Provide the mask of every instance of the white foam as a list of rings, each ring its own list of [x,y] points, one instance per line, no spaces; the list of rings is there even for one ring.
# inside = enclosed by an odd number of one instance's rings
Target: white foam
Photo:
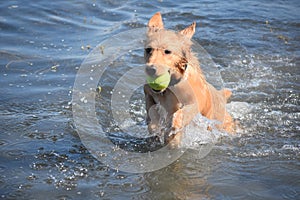
[[[245,102],[231,102],[227,104],[226,103],[226,108],[229,113],[234,117],[232,118],[238,119],[242,118],[247,114],[251,112],[253,108],[249,103]]]
[[[182,143],[181,142],[182,147],[190,149],[197,149],[201,146],[203,145],[212,144],[216,143],[218,139],[222,136],[227,135],[227,133],[219,131],[217,128],[214,128],[217,123],[218,125],[218,121],[210,120],[200,114],[199,114],[195,116],[195,117],[190,123],[190,124],[185,127],[183,136]],[[209,126],[213,130],[207,130]]]

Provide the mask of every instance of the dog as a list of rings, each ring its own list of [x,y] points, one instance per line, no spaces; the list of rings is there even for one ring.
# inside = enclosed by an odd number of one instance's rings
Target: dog
[[[218,129],[233,133],[234,129],[234,123],[231,115],[227,112],[225,107],[227,100],[232,94],[230,90],[226,89],[218,90],[206,81],[205,77],[201,70],[199,61],[191,50],[192,43],[191,39],[195,32],[196,23],[194,22],[186,28],[178,32],[174,32],[169,30],[164,29],[164,26],[160,12],[156,12],[148,22],[147,38],[145,44],[144,57],[146,65],[145,70],[146,75],[157,77],[165,73],[169,73],[171,78],[170,82],[167,88],[162,90],[154,90],[147,84],[144,85],[144,90],[147,114],[146,121],[149,133],[154,134],[161,134],[164,143],[169,143],[172,141],[172,145],[179,145],[182,137],[182,129],[189,124],[198,113],[209,119],[220,122],[217,126]],[[213,127],[206,127],[210,130]]]

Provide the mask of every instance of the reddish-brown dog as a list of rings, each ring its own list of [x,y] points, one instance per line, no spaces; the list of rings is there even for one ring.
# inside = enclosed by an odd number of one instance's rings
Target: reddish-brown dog
[[[159,76],[165,73],[170,73],[171,79],[169,86],[165,89],[160,91],[154,90],[147,84],[144,87],[146,103],[148,129],[151,134],[164,134],[164,139],[166,143],[172,141],[172,144],[178,145],[180,141],[182,132],[180,130],[188,124],[194,118],[196,114],[200,113],[209,119],[220,121],[218,128],[229,132],[233,132],[233,122],[232,118],[225,108],[227,99],[231,96],[231,92],[227,89],[217,90],[207,82],[200,68],[200,65],[198,60],[191,50],[192,43],[191,39],[195,32],[196,22],[185,29],[177,33],[164,29],[162,18],[158,11],[149,21],[148,26],[147,40],[145,46],[146,74],[150,76]]]

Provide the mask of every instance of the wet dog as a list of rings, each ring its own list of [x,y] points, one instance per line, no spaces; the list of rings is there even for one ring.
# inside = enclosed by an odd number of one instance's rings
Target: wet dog
[[[201,70],[199,61],[191,50],[192,43],[191,39],[195,32],[196,24],[195,22],[183,30],[176,32],[164,29],[161,13],[158,12],[149,20],[148,25],[147,39],[145,45],[144,57],[146,64],[145,72],[149,76],[156,77],[169,72],[171,79],[167,88],[160,90],[155,90],[148,84],[144,85],[144,90],[146,103],[148,131],[152,134],[164,135],[162,137],[165,143],[172,141],[172,145],[178,145],[180,142],[183,128],[190,123],[193,118],[199,113],[209,119],[219,121],[217,128],[229,132],[233,132],[233,122],[232,118],[225,108],[227,100],[231,95],[231,91],[226,89],[220,90],[215,89],[212,85],[207,82],[204,75]],[[210,129],[213,127],[206,127]]]

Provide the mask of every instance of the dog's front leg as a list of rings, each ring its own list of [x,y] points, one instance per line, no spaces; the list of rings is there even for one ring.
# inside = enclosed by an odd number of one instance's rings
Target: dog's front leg
[[[195,116],[198,112],[197,105],[195,104],[191,104],[183,106],[175,112],[173,113],[171,121],[172,124],[171,125],[172,129],[176,131],[181,129],[190,123]]]
[[[161,132],[163,128],[165,123],[166,115],[167,115],[165,109],[159,104],[153,104],[149,109],[147,113],[149,119],[148,124],[148,130],[150,134],[162,135],[161,134]]]
[[[156,103],[150,91],[151,90],[148,85],[145,85],[144,88],[145,97],[146,105],[146,111],[147,113],[146,122],[148,126],[148,130],[150,134],[155,135],[161,135],[162,124],[164,123],[165,118],[164,116],[166,115],[160,104]]]
[[[182,130],[181,130],[183,126],[183,111],[184,110],[180,109],[173,114],[170,121],[169,120],[169,125],[166,126],[171,128],[168,128],[164,136],[165,143],[170,145],[171,148],[176,148],[179,146],[182,136]]]
[[[198,112],[198,110],[195,104],[191,104],[189,105],[183,106],[175,112],[173,114],[169,122],[169,127],[170,127],[167,131],[166,135],[165,136],[165,142],[167,143],[171,142],[171,145],[174,146],[178,146],[180,143],[182,135],[182,129],[186,126],[191,122]]]

